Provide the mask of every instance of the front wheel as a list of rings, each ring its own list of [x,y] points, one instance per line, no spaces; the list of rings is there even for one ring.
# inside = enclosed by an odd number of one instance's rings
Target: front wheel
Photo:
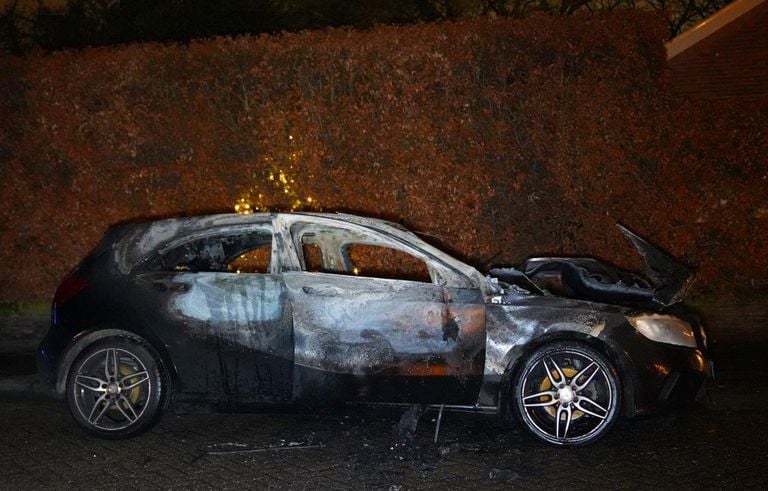
[[[105,438],[127,438],[141,433],[151,427],[159,417],[168,388],[168,378],[161,361],[152,348],[138,339],[119,337],[111,337],[99,341],[86,348],[71,366],[67,382],[67,399],[71,414],[79,425],[92,434]]]
[[[550,444],[561,446],[578,446],[593,442],[606,434],[618,417],[620,402],[619,380],[616,371],[600,352],[584,344],[576,342],[556,342],[539,348],[526,358],[512,381],[513,409],[517,418],[533,436]]]

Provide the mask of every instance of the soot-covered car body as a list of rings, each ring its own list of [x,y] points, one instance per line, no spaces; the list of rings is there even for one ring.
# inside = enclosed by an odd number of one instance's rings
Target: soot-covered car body
[[[695,397],[709,374],[705,335],[698,322],[673,305],[689,282],[689,275],[666,255],[624,229],[651,266],[653,284],[590,259],[532,259],[517,268],[496,269],[488,276],[436,249],[398,225],[379,220],[340,214],[299,214],[271,213],[174,219],[115,227],[60,286],[53,303],[51,329],[37,351],[41,376],[57,395],[65,397],[76,421],[92,433],[106,437],[128,437],[149,428],[168,404],[181,401],[207,402],[226,408],[276,403],[344,401],[429,404],[513,413],[535,437],[557,445],[581,445],[602,436],[619,415],[632,416]]]

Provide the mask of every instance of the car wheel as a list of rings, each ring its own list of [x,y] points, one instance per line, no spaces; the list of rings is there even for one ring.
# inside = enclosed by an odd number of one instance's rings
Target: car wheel
[[[589,346],[576,342],[557,342],[539,348],[527,357],[514,377],[512,385],[513,409],[517,418],[533,436],[548,443],[559,446],[578,446],[593,442],[606,434],[617,418],[620,405],[619,379],[616,371],[602,354]]]
[[[70,411],[77,423],[87,431],[100,437],[117,439],[135,436],[149,429],[159,418],[165,397],[169,389],[168,377],[160,359],[149,345],[137,339],[121,337],[111,337],[99,341],[86,348],[71,366],[67,381],[67,399]]]

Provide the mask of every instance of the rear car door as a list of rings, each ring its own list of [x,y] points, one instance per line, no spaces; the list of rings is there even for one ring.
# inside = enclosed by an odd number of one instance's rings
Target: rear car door
[[[189,398],[211,400],[230,407],[253,402],[276,402],[290,400],[292,387],[293,347],[290,307],[282,279],[272,271],[273,234],[270,222],[233,230],[204,232],[166,248],[151,259],[136,278],[136,283],[145,296],[143,316],[165,344],[176,367],[180,384],[179,391]]]
[[[437,283],[424,256],[402,244],[395,244],[382,235],[354,226],[296,222],[290,229],[290,240],[299,256],[300,270],[282,272],[293,312],[295,344],[294,396],[305,399],[336,398],[374,402],[407,402],[469,404],[476,402],[482,376],[484,357],[484,313],[481,296],[445,287]]]

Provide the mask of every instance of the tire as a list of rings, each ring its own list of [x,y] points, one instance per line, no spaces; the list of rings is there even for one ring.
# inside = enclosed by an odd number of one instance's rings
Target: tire
[[[110,337],[98,341],[87,347],[77,358],[70,368],[67,379],[66,396],[70,412],[78,425],[93,435],[109,439],[129,438],[140,434],[152,427],[159,418],[170,390],[169,378],[160,358],[146,342],[137,338],[119,337]]]
[[[527,356],[513,377],[511,386],[512,406],[515,417],[535,438],[555,446],[580,446],[592,443],[606,434],[618,418],[620,405],[620,382],[617,372],[603,354],[588,345],[578,342],[564,341],[544,345]]]

